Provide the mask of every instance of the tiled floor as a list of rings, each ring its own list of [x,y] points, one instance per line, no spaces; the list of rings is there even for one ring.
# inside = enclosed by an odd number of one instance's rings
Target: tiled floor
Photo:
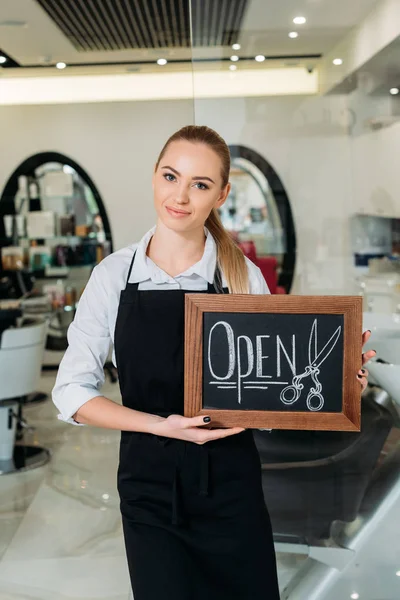
[[[36,433],[25,436],[25,443],[44,445],[52,451],[52,458],[46,466],[28,472],[0,477],[0,600],[129,600],[130,588],[123,543],[116,483],[117,458],[119,433],[114,431],[68,425],[56,419],[57,412],[51,400],[42,403],[26,407],[23,413],[30,425],[36,426]],[[338,600],[356,598],[363,600],[400,600],[400,594],[400,551],[400,503],[395,503],[390,509],[390,518],[379,524],[379,534],[374,537],[374,544],[362,545],[347,569],[331,572],[312,559],[283,552],[278,554],[278,567],[281,590],[306,567],[311,569],[307,577],[330,580],[328,587],[320,588],[320,594],[316,583],[313,599]],[[300,591],[307,578],[303,576],[300,584],[289,596],[282,592],[282,600],[311,600],[311,594]],[[55,372],[43,373],[39,390],[50,393],[54,380]],[[103,390],[104,395],[119,401],[119,387],[107,380]]]
[[[57,420],[57,411],[49,399],[43,403],[26,407],[23,413],[29,424],[37,427],[35,434],[24,437],[26,443],[44,445],[52,451],[51,461],[44,467],[15,475],[8,475],[0,477],[0,600],[64,600],[68,599],[81,600],[128,600],[130,587],[124,552],[116,485],[117,453],[119,434],[114,431],[68,425]],[[56,374],[47,371],[42,377],[40,391],[50,392]],[[118,399],[118,387],[106,382],[103,392],[109,396]]]

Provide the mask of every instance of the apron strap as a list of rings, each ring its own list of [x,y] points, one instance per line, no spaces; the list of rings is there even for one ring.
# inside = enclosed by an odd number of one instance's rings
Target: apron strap
[[[127,288],[129,280],[133,266],[135,260],[136,252],[137,251],[135,251],[132,258],[130,265],[126,282],[126,288]]]
[[[224,288],[222,282],[222,276],[220,268],[218,264],[219,263],[217,263],[214,276],[214,280],[212,284],[208,283],[208,293],[215,293],[219,294],[220,293],[224,294],[229,292],[228,288]]]

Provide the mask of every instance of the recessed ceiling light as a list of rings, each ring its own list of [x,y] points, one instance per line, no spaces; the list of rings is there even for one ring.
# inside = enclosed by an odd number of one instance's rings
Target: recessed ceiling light
[[[239,57],[236,55],[234,55],[230,57],[230,59],[232,62],[236,62],[239,61]]]
[[[294,39],[298,37],[299,36],[298,32],[290,32],[289,35],[290,38]]]
[[[166,65],[168,61],[165,58],[161,58],[157,60],[157,64],[161,66],[162,66]]]
[[[306,22],[306,18],[302,16],[298,16],[293,19],[293,23],[300,25],[305,24]]]
[[[265,61],[265,56],[263,55],[258,55],[254,57],[257,62],[261,62]]]
[[[357,600],[359,599],[359,595],[358,593],[354,593],[351,595],[351,599],[353,600]]]
[[[390,89],[390,94],[394,95],[398,95],[400,91],[399,88],[398,88],[395,87]]]
[[[4,56],[0,56],[0,64],[5,64],[3,63],[7,62],[7,58]]]
[[[229,68],[232,72],[233,71],[237,70],[237,66],[235,65],[230,65]]]
[[[397,571],[396,574],[396,576],[400,577],[400,571]]]
[[[241,46],[239,43],[236,43],[232,45],[232,49],[235,50],[240,50]]]
[[[65,62],[59,62],[56,64],[56,68],[59,69],[65,69],[67,65],[66,64]]]
[[[339,66],[343,64],[343,60],[341,58],[337,58],[333,60],[333,64],[337,66]]]

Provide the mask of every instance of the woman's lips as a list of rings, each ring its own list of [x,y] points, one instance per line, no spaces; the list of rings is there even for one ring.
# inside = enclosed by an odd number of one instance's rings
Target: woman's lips
[[[166,207],[166,209],[170,215],[176,218],[182,218],[188,216],[190,213],[183,211],[178,210],[171,207]]]

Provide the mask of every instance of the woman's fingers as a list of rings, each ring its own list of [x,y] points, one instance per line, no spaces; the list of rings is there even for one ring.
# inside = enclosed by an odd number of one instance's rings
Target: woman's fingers
[[[216,429],[204,431],[200,431],[196,432],[196,437],[199,437],[196,441],[197,444],[203,444],[215,440],[238,434],[246,430],[239,427],[223,429]],[[201,433],[201,435],[197,434]]]
[[[368,375],[368,371],[364,369],[361,369],[358,374],[357,377],[361,385],[363,391],[365,390],[368,384],[368,378],[367,380]]]
[[[246,429],[241,427],[210,429],[201,426],[212,424],[210,416],[197,416],[192,418],[188,418],[181,415],[175,415],[171,415],[161,421],[156,423],[153,429],[152,433],[170,438],[183,440],[198,444],[203,444],[210,441],[240,433]]]
[[[201,415],[203,416],[198,416],[190,418],[185,418],[184,429],[188,429],[194,427],[200,427],[205,425],[209,425],[212,419],[208,416]]]
[[[370,350],[365,353],[362,354],[362,364],[364,364],[367,362],[376,355],[376,351],[374,350]],[[368,330],[363,333],[362,338],[362,345],[364,346],[370,338],[371,336],[371,332],[372,331]]]
[[[371,336],[371,330],[366,330],[368,331],[363,332],[362,337],[362,345],[364,346]]]
[[[376,355],[376,351],[374,350],[370,350],[368,351],[362,355],[362,364],[364,364],[367,362]]]

